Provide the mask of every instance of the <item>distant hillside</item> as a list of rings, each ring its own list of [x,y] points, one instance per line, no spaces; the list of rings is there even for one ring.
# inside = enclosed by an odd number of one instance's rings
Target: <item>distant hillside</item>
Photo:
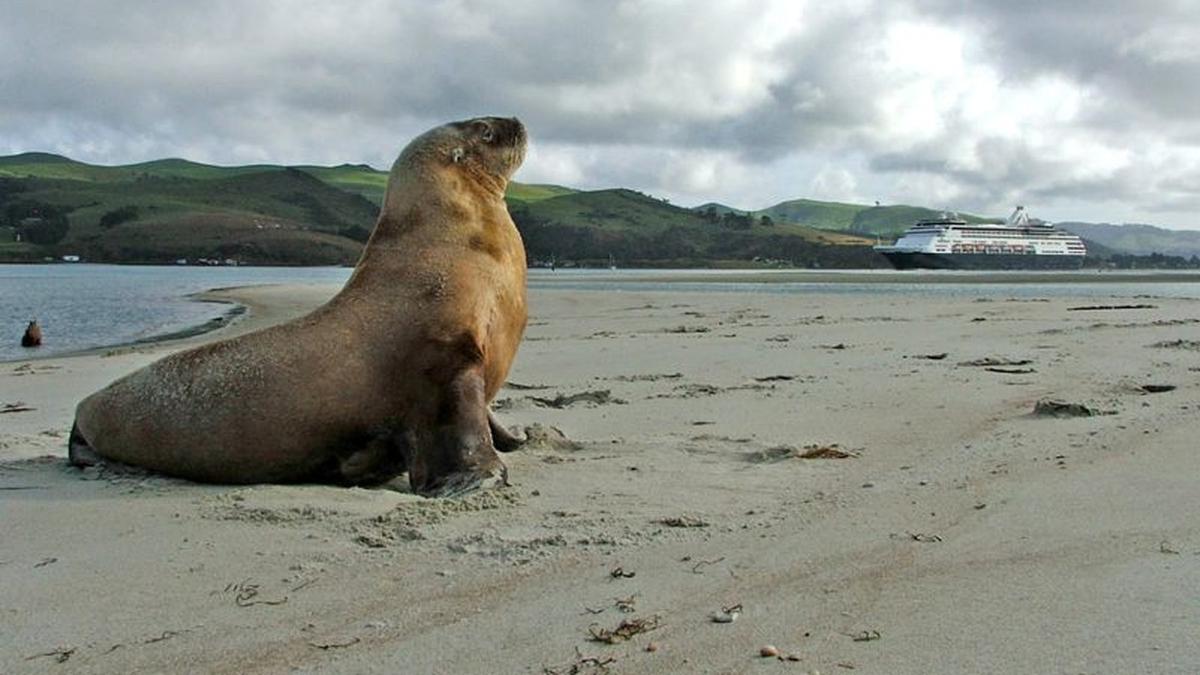
[[[265,264],[353,264],[373,225],[386,187],[387,174],[365,165],[341,165],[337,167],[260,165],[221,167],[174,158],[120,166],[97,166],[46,153],[26,153],[0,158],[0,260],[33,260],[72,253],[92,261],[153,262],[206,258]],[[573,192],[560,186],[511,184],[509,198],[518,204]]]
[[[919,220],[940,217],[944,211],[921,207],[902,205],[872,206],[835,202],[826,202],[804,199],[783,202],[754,213],[767,214],[776,219],[822,229],[846,231],[861,234],[895,236],[902,232]],[[956,214],[968,222],[994,222],[998,219],[960,213]]]
[[[1190,230],[1169,230],[1149,225],[1139,224],[1116,225],[1073,222],[1061,222],[1056,225],[1061,228],[1120,252],[1138,255],[1160,254],[1185,257],[1200,256],[1200,231]]]
[[[536,202],[510,203],[510,209],[523,235],[530,257],[540,261],[571,259],[604,263],[611,258],[620,264],[648,264],[671,265],[698,264],[704,261],[758,260],[768,264],[773,261],[804,266],[879,266],[887,264],[866,246],[865,239],[742,214],[730,209],[719,213],[716,208],[699,211],[679,207],[626,188],[566,194]]]
[[[257,165],[222,167],[173,158],[120,166],[91,165],[46,152],[0,157],[0,261],[38,260],[69,254],[100,262],[167,262],[179,259],[229,259],[252,264],[353,264],[375,221],[388,175],[367,165],[305,166]],[[533,261],[558,263],[680,266],[755,265],[818,267],[879,267],[887,263],[870,249],[877,236],[894,237],[919,219],[940,215],[938,210],[906,205],[872,206],[801,199],[785,201],[760,211],[747,211],[713,202],[689,210],[629,189],[578,191],[564,186],[511,183],[506,197]],[[1121,255],[1159,253],[1188,256],[1200,253],[1200,232],[1177,232],[1149,226],[1118,226],[1064,223],[1090,241],[1096,256],[1130,266],[1159,265],[1167,262],[1118,259]],[[979,216],[958,214],[970,222],[987,222]]]

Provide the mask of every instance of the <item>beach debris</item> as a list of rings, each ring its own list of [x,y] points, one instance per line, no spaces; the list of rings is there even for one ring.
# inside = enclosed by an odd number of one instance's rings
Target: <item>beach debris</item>
[[[924,543],[936,543],[944,541],[941,536],[935,534],[917,533],[906,532],[906,535],[913,541]]]
[[[990,372],[1005,374],[1027,374],[1034,373],[1037,371],[1032,368],[1017,368],[995,367],[985,367],[984,370]]]
[[[42,560],[34,565],[33,568],[38,568],[46,566],[54,563],[58,561],[58,557],[47,557]]]
[[[626,404],[625,400],[613,397],[610,390],[591,390],[569,395],[559,394],[553,398],[527,397],[534,403],[541,406],[559,409],[568,407],[577,403],[586,403],[594,405],[615,404]]]
[[[959,362],[957,366],[972,367],[1010,367],[1023,366],[1031,364],[1033,360],[1027,359],[1014,359],[999,357],[984,357],[982,358]]]
[[[846,634],[856,642],[866,642],[880,640],[881,638],[881,633],[877,630],[870,629],[851,634]]]
[[[536,423],[524,428],[526,440],[522,447],[532,450],[545,450],[574,451],[583,448],[580,444],[567,438],[563,432],[556,427]]]
[[[614,579],[628,578],[632,578],[636,576],[636,571],[626,571],[621,565],[609,571],[609,576]]]
[[[837,443],[829,445],[812,444],[804,446],[803,451],[799,453],[798,457],[802,459],[842,459],[856,457],[857,453],[841,449]]]
[[[576,658],[574,662],[572,663],[563,670],[557,668],[543,667],[543,675],[579,675],[587,670],[591,672],[598,671],[607,671],[609,665],[615,663],[617,659],[611,656],[601,657],[596,657],[584,656],[576,646],[575,651]]]
[[[628,382],[657,381],[665,379],[677,379],[682,378],[682,373],[674,372],[675,373],[657,374],[644,374],[622,375],[607,378],[616,381]]]
[[[664,333],[679,334],[688,334],[707,333],[711,331],[711,328],[707,326],[694,326],[680,325],[675,327],[664,329]]]
[[[781,342],[785,343],[790,341],[791,337],[787,335],[777,335],[765,339],[770,342]]]
[[[1084,306],[1068,307],[1066,311],[1090,311],[1113,310],[1153,309],[1157,309],[1157,305],[1145,304],[1122,304],[1120,305],[1088,305]]]
[[[760,657],[768,658],[781,656],[778,648],[773,645],[767,644],[760,647],[759,653]]]
[[[970,320],[973,322],[983,322],[989,320],[985,317],[979,316],[978,317],[974,317]]]
[[[634,618],[621,620],[615,628],[611,629],[601,627],[597,624],[589,625],[589,633],[592,641],[613,644],[630,639],[636,635],[657,629],[660,624],[660,618],[656,615],[648,618]]]
[[[525,384],[509,381],[505,383],[504,387],[515,390],[543,390],[551,388],[551,385],[533,384]]]
[[[914,355],[913,358],[938,361],[943,360],[948,356],[948,353],[942,352],[943,353],[925,354]]]
[[[25,658],[27,662],[38,658],[49,657],[53,657],[57,663],[64,663],[70,659],[73,654],[77,651],[77,647],[61,647],[50,651],[33,655]]]
[[[820,344],[816,346],[819,348],[831,350],[843,350],[847,349],[847,345],[843,343],[838,343],[834,344]]]
[[[310,646],[322,650],[338,649],[352,646],[358,644],[362,640],[358,637],[353,637],[347,641],[341,642],[320,643],[312,642],[306,643]]]
[[[709,384],[685,384],[673,387],[672,391],[668,393],[661,393],[650,396],[650,398],[693,398],[703,396],[710,396],[715,395],[721,392],[722,388]]]
[[[14,368],[11,372],[12,375],[19,376],[52,372],[63,368],[60,366],[48,365],[40,364],[36,365],[32,363],[26,363]]]
[[[736,604],[728,607],[724,607],[718,612],[714,613],[711,617],[712,622],[725,624],[734,622],[739,618],[744,606],[740,604]]]
[[[657,519],[655,522],[673,528],[699,528],[709,526],[709,523],[698,517],[686,515]]]
[[[1178,388],[1174,385],[1160,384],[1147,384],[1141,386],[1141,389],[1147,393],[1163,393],[1172,391]]]
[[[820,444],[809,444],[799,448],[789,445],[782,445],[770,447],[763,450],[750,452],[745,455],[745,460],[754,463],[772,463],[790,459],[841,459],[857,457],[858,453],[854,451],[841,448],[837,443],[828,445]]]
[[[158,635],[140,641],[138,644],[145,645],[152,644],[165,641],[194,630],[201,626],[196,626],[191,628],[178,630],[164,630]],[[102,655],[110,654],[120,648],[127,647],[122,643],[116,643],[107,649]]]
[[[796,379],[796,376],[790,375],[770,375],[766,376],[752,378],[756,381],[759,382],[786,381],[790,381]]]
[[[693,574],[702,574],[701,569],[708,566],[716,564],[725,560],[724,555],[718,558],[709,560],[701,560],[694,564],[691,569]]]
[[[25,412],[37,410],[36,409],[27,405],[22,401],[16,401],[18,402],[0,404],[0,414]]]
[[[1073,417],[1089,417],[1096,416],[1099,411],[1079,403],[1072,403],[1049,399],[1043,399],[1036,402],[1033,413],[1037,416],[1062,418]]]
[[[644,651],[652,653],[659,650],[660,646],[657,642],[651,641],[645,645]]]
[[[1159,544],[1159,552],[1165,554],[1175,555],[1179,555],[1180,551],[1172,547],[1171,543],[1167,540],[1162,540]]]
[[[252,583],[247,579],[242,581],[229,584],[224,588],[223,593],[235,593],[235,604],[241,607],[247,607],[255,605],[281,605],[287,603],[289,598],[285,594],[282,598],[276,599],[259,599],[260,585]]]
[[[21,339],[21,346],[25,348],[33,348],[41,346],[42,342],[42,331],[36,320],[29,321],[29,323]]]
[[[1200,341],[1186,340],[1180,338],[1175,340],[1162,341],[1149,345],[1150,347],[1161,348],[1182,349],[1196,351],[1200,351]]]
[[[624,613],[633,613],[636,609],[636,600],[639,594],[635,593],[625,598],[614,598],[614,606],[620,611]]]

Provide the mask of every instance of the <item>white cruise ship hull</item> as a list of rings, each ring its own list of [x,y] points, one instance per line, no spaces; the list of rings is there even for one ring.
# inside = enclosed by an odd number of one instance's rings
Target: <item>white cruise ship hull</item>
[[[936,253],[909,251],[881,250],[880,252],[897,269],[948,269],[971,270],[1071,270],[1081,268],[1084,260],[1084,255],[1052,254],[954,253]]]

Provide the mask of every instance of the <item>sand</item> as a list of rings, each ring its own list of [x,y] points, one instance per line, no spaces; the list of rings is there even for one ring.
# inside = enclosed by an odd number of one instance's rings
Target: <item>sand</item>
[[[377,490],[311,486],[204,486],[140,473],[66,467],[64,447],[76,401],[114,378],[174,350],[296,316],[331,296],[335,287],[228,289],[217,294],[250,306],[244,318],[211,335],[78,356],[0,365],[0,406],[20,402],[32,410],[0,414],[0,672],[433,673],[810,673],[1116,672],[1193,673],[1200,670],[1200,300],[1158,298],[946,299],[927,295],[533,291],[531,326],[497,410],[507,424],[535,428],[536,441],[507,457],[512,487],[455,501],[429,500],[410,495],[402,479]],[[1035,417],[1034,404],[1047,397],[1088,407],[1092,417]],[[1151,305],[1138,309],[1068,310],[1098,303]],[[737,606],[736,621],[717,624],[712,617]],[[1147,385],[1175,385],[1172,391],[1146,393]],[[758,656],[769,643],[781,657]]]

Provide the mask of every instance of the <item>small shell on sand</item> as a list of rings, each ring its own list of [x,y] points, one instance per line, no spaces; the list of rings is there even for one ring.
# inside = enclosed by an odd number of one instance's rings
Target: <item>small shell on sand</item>
[[[723,610],[712,615],[712,621],[716,623],[731,623],[737,620],[740,615],[740,611],[735,609],[730,610]]]
[[[761,647],[759,652],[760,656],[765,658],[770,657],[778,657],[780,653],[777,647],[768,644]]]

